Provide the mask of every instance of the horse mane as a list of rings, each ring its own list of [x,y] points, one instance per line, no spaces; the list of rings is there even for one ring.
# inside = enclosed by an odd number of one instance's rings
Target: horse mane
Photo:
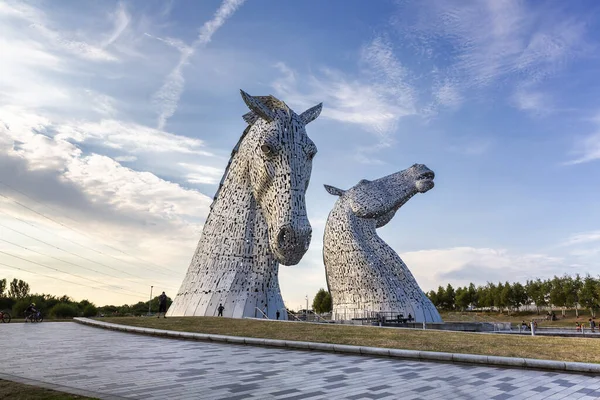
[[[241,116],[248,125],[243,132],[234,148],[232,150],[230,158],[226,167],[218,188],[213,198],[213,202],[211,203],[210,208],[212,210],[224,183],[224,182],[227,177],[233,158],[237,153],[242,142],[252,127],[260,117],[253,111],[251,111]],[[273,110],[282,109],[290,116],[291,111],[287,104],[271,95],[267,96],[255,96],[253,97],[259,100],[268,107]]]

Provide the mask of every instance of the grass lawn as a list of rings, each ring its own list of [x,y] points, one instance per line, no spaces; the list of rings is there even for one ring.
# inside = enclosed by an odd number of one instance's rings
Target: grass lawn
[[[117,317],[98,319],[104,322],[169,330],[286,340],[307,341],[416,350],[475,354],[584,362],[600,363],[600,339],[584,338],[569,338],[468,333],[427,330],[398,329],[361,326],[309,324],[298,322],[264,321],[257,320],[210,317],[175,317],[167,318]]]
[[[492,312],[455,312],[441,311],[440,314],[443,320],[447,322],[453,321],[470,322],[511,322],[516,324],[520,323],[524,320],[529,323],[533,319],[545,318],[547,312],[541,312],[540,314],[528,312],[515,312],[510,315],[506,313]],[[570,309],[566,311],[566,315],[563,317],[560,310],[554,310],[557,320],[553,321],[545,320],[537,321],[539,327],[566,327],[575,328],[575,322],[584,323],[589,327],[588,319],[591,317],[588,310],[579,310],[579,317],[576,317],[575,310]]]
[[[18,383],[4,380],[0,380],[0,399],[21,400],[59,400],[86,399],[93,400],[92,398],[79,396],[70,394]]]

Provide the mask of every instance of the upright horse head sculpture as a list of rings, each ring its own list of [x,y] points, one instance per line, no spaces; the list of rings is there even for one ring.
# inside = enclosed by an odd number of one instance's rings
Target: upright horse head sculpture
[[[310,178],[313,158],[318,150],[306,133],[305,126],[320,115],[322,104],[317,105],[299,115],[295,113],[283,102],[272,96],[251,96],[242,91],[242,98],[251,111],[243,116],[248,125],[234,149],[208,216],[197,248],[183,283],[168,312],[169,315],[216,315],[219,305],[224,307],[223,315],[233,317],[258,316],[265,308],[270,319],[279,309],[281,318],[287,318],[278,283],[278,264],[296,265],[306,252],[310,243],[312,230],[306,214],[305,194]]]
[[[407,169],[373,181],[361,180],[357,185],[346,191],[325,185],[329,193],[340,197],[328,217],[325,228],[323,252],[328,286],[332,296],[333,308],[333,318],[338,319],[347,319],[364,316],[369,312],[388,312],[395,317],[401,313],[406,318],[410,314],[416,322],[441,322],[441,318],[435,307],[423,292],[407,267],[396,253],[376,234],[376,229],[385,225],[393,218],[397,210],[417,193],[424,193],[434,187],[434,173],[424,165],[416,164]]]

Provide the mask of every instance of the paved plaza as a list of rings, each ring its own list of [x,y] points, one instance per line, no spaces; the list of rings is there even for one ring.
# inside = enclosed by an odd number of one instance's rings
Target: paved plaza
[[[38,324],[0,324],[0,334],[3,352],[0,373],[89,391],[101,398],[156,399],[352,399],[588,399],[600,399],[600,378],[592,376],[478,366],[409,361],[381,358],[179,340],[122,333],[84,326],[74,323],[45,323]]]

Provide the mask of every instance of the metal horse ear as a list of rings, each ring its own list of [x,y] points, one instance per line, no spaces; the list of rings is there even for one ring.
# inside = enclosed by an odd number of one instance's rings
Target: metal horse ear
[[[319,104],[309,109],[304,112],[299,116],[302,121],[303,121],[305,125],[311,122],[317,118],[320,114],[322,110],[322,103],[319,103]]]
[[[268,122],[272,122],[275,118],[276,114],[260,100],[248,94],[242,90],[240,90],[242,98],[251,111],[255,113],[259,117],[263,119]],[[244,117],[247,123],[249,118],[246,118],[247,113]]]
[[[342,196],[345,192],[344,190],[328,185],[325,184],[324,186],[328,193],[335,196]]]

